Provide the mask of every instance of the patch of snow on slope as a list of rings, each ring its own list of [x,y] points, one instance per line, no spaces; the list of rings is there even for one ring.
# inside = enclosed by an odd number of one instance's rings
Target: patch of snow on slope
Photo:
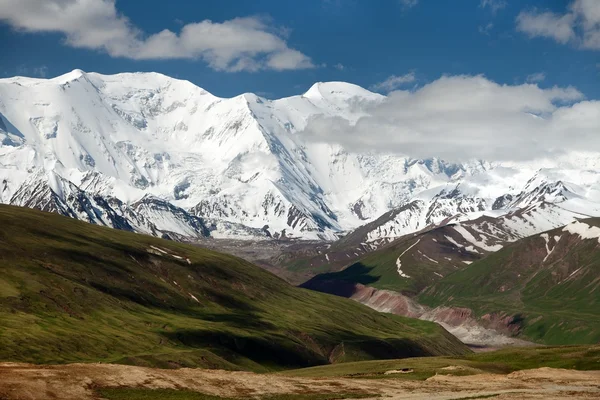
[[[555,246],[551,249],[550,250],[549,243],[550,239],[548,233],[544,233],[540,235],[545,241],[545,245],[547,253],[547,254],[543,260],[544,263],[549,257],[552,253],[556,247],[556,245],[560,239],[562,237],[560,236],[554,236],[555,244]]]
[[[459,243],[454,239],[451,236],[445,235],[445,237],[447,240],[458,248],[465,248],[466,251],[473,253],[479,253],[479,251],[472,246],[471,245],[467,246],[464,246]]]
[[[573,222],[563,228],[563,231],[579,235],[583,239],[597,239],[600,244],[600,228],[595,226],[591,226],[585,223],[581,222]]]
[[[418,239],[414,244],[410,246],[403,252],[400,255],[396,261],[397,271],[400,276],[404,278],[410,278],[410,276],[406,275],[401,269],[402,264],[401,261],[402,256],[405,254],[420,242],[421,239]]]
[[[503,246],[498,244],[496,245],[488,245],[486,242],[476,239],[469,231],[459,224],[457,224],[452,227],[466,240],[473,245],[482,249],[486,251],[493,252],[500,250]]]
[[[424,254],[422,255],[428,260],[434,263],[438,264],[438,261],[435,260],[431,258]]]
[[[459,248],[463,248],[464,246],[460,244],[450,236],[446,235],[445,234],[445,238],[451,243],[455,246]]]

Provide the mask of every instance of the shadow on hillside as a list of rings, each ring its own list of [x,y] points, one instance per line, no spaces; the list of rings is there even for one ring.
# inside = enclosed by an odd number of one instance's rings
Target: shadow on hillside
[[[356,291],[355,284],[361,284],[367,286],[378,281],[381,277],[369,275],[375,267],[369,267],[359,262],[351,265],[343,270],[338,272],[326,273],[317,275],[306,282],[300,285],[300,287],[326,293],[348,298],[352,296]]]
[[[122,280],[126,280],[130,275],[136,271],[128,266],[127,263],[114,261],[110,258],[102,255],[96,255],[89,252],[77,250],[73,248],[67,249],[55,249],[49,254],[48,258],[55,257],[63,266],[61,273],[66,277],[76,278],[80,276],[92,275],[103,275],[109,278]],[[59,270],[55,267],[54,272],[58,274]]]
[[[311,336],[306,342],[298,339],[309,336],[304,333],[296,336],[293,331],[285,334],[266,334],[262,336],[249,336],[243,333],[221,332],[187,329],[181,329],[173,332],[162,332],[170,341],[174,341],[191,348],[208,350],[234,363],[242,356],[264,366],[280,368],[301,368],[326,364],[330,363],[330,356],[336,352],[340,358],[336,358],[334,362],[364,359],[395,359],[438,355],[417,340],[389,338],[385,339],[358,334],[345,330],[329,331],[326,337],[319,337]]]
[[[255,313],[243,312],[245,313],[203,313],[200,319],[211,322],[222,323],[230,327],[240,329],[256,329],[264,331],[277,329],[277,326],[263,319]]]
[[[241,356],[267,367],[300,368],[326,364],[327,360],[325,356],[282,335],[250,336],[228,332],[214,332],[203,330],[181,329],[174,332],[162,332],[169,339],[188,347],[208,350],[234,363],[239,360]]]

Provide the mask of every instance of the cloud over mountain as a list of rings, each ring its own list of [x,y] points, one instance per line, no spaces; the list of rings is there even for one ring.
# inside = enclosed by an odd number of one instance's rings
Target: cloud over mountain
[[[368,105],[364,111],[367,115],[353,123],[337,118],[316,117],[311,120],[303,134],[315,141],[337,143],[352,149],[373,150],[406,154],[415,157],[439,157],[449,160],[482,159],[491,160],[527,160],[551,157],[571,151],[600,149],[600,139],[597,134],[600,123],[600,101],[583,101],[583,94],[573,87],[555,87],[544,89],[535,84],[500,85],[482,76],[444,76],[414,91],[394,91],[383,101]]]

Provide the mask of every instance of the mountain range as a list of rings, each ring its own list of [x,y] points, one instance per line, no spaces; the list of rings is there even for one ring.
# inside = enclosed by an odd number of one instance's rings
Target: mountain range
[[[97,224],[174,239],[213,238],[335,240],[343,237],[370,251],[398,237],[434,226],[490,218],[503,221],[491,231],[472,227],[477,232],[459,231],[465,240],[480,250],[489,251],[498,237],[510,241],[558,227],[578,219],[600,215],[600,160],[597,153],[572,153],[562,158],[523,163],[476,160],[456,164],[437,159],[414,159],[405,155],[350,151],[337,144],[325,143],[303,132],[310,120],[318,116],[335,117],[355,123],[369,114],[370,107],[386,101],[386,97],[344,82],[317,83],[303,94],[273,101],[248,93],[231,98],[219,98],[188,82],[153,73],[127,73],[108,76],[76,70],[53,79],[14,78],[0,79],[0,199],[1,203],[38,208]]]

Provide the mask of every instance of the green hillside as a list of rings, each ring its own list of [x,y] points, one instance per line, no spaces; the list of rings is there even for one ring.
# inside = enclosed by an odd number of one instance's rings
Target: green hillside
[[[378,313],[352,301],[293,287],[275,276],[240,259],[187,245],[92,225],[56,215],[22,208],[0,206],[0,360],[42,363],[58,363],[82,361],[102,361],[164,367],[194,366],[261,371],[326,364],[333,362],[434,355],[458,355],[468,352],[467,348],[436,324]]]
[[[357,261],[340,271],[324,273],[317,275],[301,286],[311,288],[318,287],[321,282],[334,282],[339,281],[362,284],[380,289],[390,290],[402,293],[409,296],[415,296],[425,288],[439,281],[442,277],[452,273],[459,269],[466,267],[464,261],[471,262],[478,259],[481,255],[476,255],[454,245],[448,241],[450,227],[440,227],[423,233],[407,235],[398,239],[386,246],[363,256]],[[401,276],[398,272],[398,258],[401,263],[401,270],[405,276]]]
[[[545,233],[547,241],[539,234],[519,241],[446,277],[425,291],[418,297],[419,301],[430,306],[451,305],[473,309],[480,316],[491,313],[505,315],[508,321],[518,333],[532,340],[548,344],[590,344],[600,342],[600,245],[597,239],[582,240],[579,235],[565,232],[561,228]],[[600,226],[600,219],[582,221],[591,226]]]

